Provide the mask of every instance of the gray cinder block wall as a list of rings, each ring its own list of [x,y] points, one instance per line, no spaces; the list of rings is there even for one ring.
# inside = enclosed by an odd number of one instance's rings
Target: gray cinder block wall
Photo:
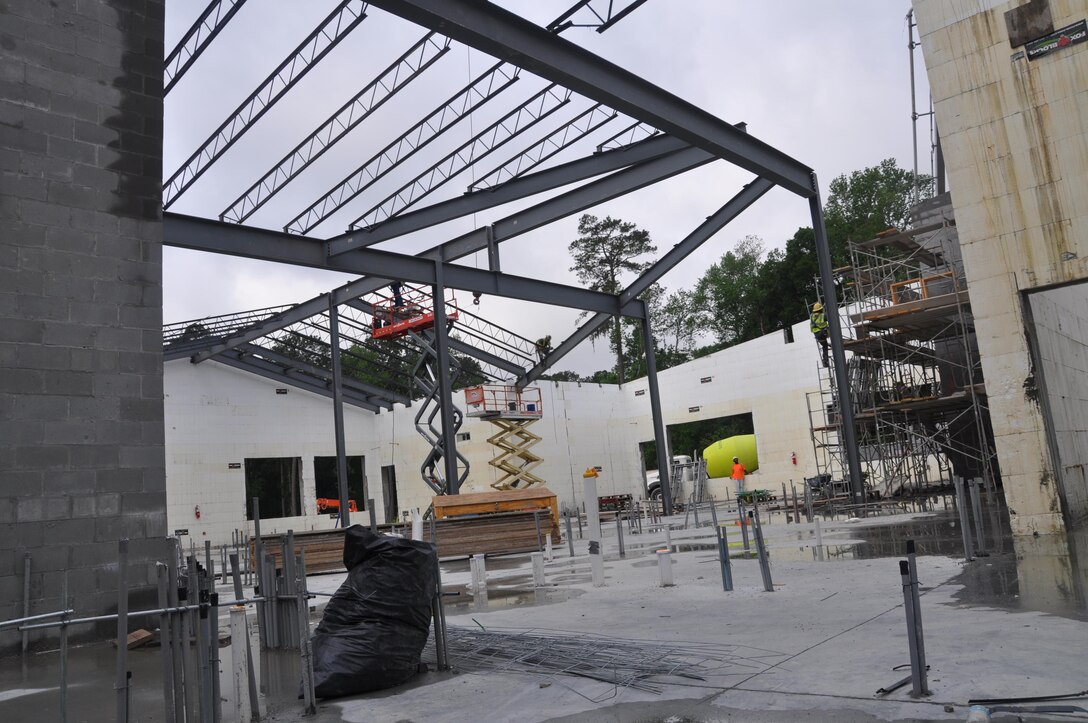
[[[99,614],[116,610],[118,539],[131,539],[133,606],[153,601],[154,565],[166,533],[161,338],[161,228],[163,0],[0,0],[0,619],[22,615],[25,557],[29,553],[31,614],[60,609],[66,577],[70,603],[79,614]],[[11,652],[19,642],[18,634],[0,633],[0,652]],[[73,636],[85,638],[108,632],[107,626],[73,629]]]

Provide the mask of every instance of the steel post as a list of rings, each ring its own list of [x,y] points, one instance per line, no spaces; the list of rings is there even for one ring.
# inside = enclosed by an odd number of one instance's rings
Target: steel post
[[[189,645],[189,639],[183,636],[183,624],[184,614],[173,613],[169,615],[170,627],[170,637],[173,642],[172,655],[173,689],[173,718],[176,723],[183,723],[185,719],[185,651]],[[167,563],[168,587],[168,604],[172,607],[179,606],[179,576],[178,571],[179,541],[175,538],[168,538],[170,551]]]
[[[115,687],[116,697],[116,718],[119,723],[127,723],[129,717],[128,706],[129,698],[128,693],[127,646],[128,624],[128,539],[121,539],[118,544],[117,605],[117,622],[116,631],[117,650]]]
[[[60,669],[60,693],[61,723],[67,723],[68,719],[67,711],[68,683],[68,624],[62,624],[59,635],[60,639],[59,645]],[[66,570],[64,574],[62,593],[62,607],[65,611],[61,619],[62,623],[67,623],[68,617],[68,574]],[[167,723],[174,723],[169,716],[171,711],[168,711]],[[162,584],[160,579],[160,588]]]
[[[175,723],[174,712],[173,663],[173,650],[174,644],[171,638],[171,615],[165,611],[160,614],[159,628],[160,632],[160,653],[162,664],[163,690],[165,721],[169,723]],[[169,607],[168,582],[168,575],[165,565],[161,563],[156,563],[157,579],[158,602],[161,608]],[[66,662],[62,654],[62,665]]]
[[[921,668],[917,649],[916,624],[913,595],[908,562],[904,560],[899,563],[902,585],[908,635],[907,634],[911,669],[912,697],[919,697],[925,693]]]
[[[568,514],[564,516],[566,534],[568,543],[569,554],[570,558],[574,556],[574,542],[572,534],[572,528],[570,515]]]
[[[969,502],[967,495],[965,480],[962,477],[954,476],[953,481],[956,493],[956,499],[964,550],[965,561],[970,561],[974,559],[974,552],[971,537],[971,529],[969,520],[968,509]]]
[[[731,568],[731,561],[729,555],[726,525],[715,525],[723,587],[724,591],[733,591],[733,580]]]
[[[616,518],[617,539],[618,547],[618,553],[621,558],[625,558],[625,549],[623,536],[622,521],[621,516],[619,511],[616,511]]]
[[[769,564],[768,554],[766,549],[762,532],[758,509],[758,505],[753,505],[753,509],[755,514],[755,521],[753,526],[760,568],[765,591],[770,592],[774,591]]]
[[[915,540],[906,540],[906,546],[907,560],[911,586],[915,625],[914,633],[916,638],[916,647],[922,679],[922,688],[928,693],[927,676],[927,666],[924,641],[924,635],[920,602],[920,586],[918,578],[915,545]]]
[[[249,656],[248,644],[243,645],[242,641],[248,641],[248,632],[245,607],[241,605],[230,608],[230,622],[232,646],[232,676],[235,707],[235,720],[241,723],[248,721],[252,718],[251,695],[248,689],[252,679],[249,670],[252,666],[252,662]]]
[[[366,502],[369,516],[369,522],[371,533],[377,534],[376,512],[375,510],[373,498],[368,498]]]
[[[299,554],[299,562],[296,568],[296,576],[293,580],[297,588],[296,603],[297,601],[299,647],[302,670],[302,682],[304,705],[304,715],[308,716],[316,713],[313,665],[310,635],[308,597],[306,580],[305,551],[301,550]]]
[[[748,531],[748,521],[746,516],[743,503],[738,498],[738,521],[741,528],[744,552],[745,552],[746,557],[750,551],[750,543]]]
[[[437,259],[434,263],[434,283],[432,287],[432,299],[434,319],[434,349],[436,357],[436,380],[442,425],[442,436],[444,471],[446,478],[446,493],[452,495],[459,494],[460,482],[457,466],[455,418],[452,397],[450,370],[450,360],[445,302],[444,263]]]
[[[339,503],[339,526],[343,528],[350,526],[349,493],[348,489],[343,401],[343,380],[341,358],[338,310],[334,294],[329,294],[328,309],[330,344],[330,359],[332,370],[333,409]]]
[[[652,327],[647,311],[642,318],[643,345],[647,364],[647,378],[655,441],[655,446],[658,463],[659,486],[662,496],[663,513],[666,517],[673,512],[667,439],[661,409],[661,402],[657,376]]]
[[[24,553],[23,580],[23,618],[30,617],[30,587],[31,565],[31,553]],[[23,630],[21,642],[21,650],[24,657],[28,651],[29,641],[29,633]]]

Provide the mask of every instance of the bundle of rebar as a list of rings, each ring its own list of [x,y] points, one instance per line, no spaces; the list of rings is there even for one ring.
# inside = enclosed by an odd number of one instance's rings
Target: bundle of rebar
[[[661,692],[663,684],[694,685],[725,676],[750,676],[771,667],[784,658],[784,654],[739,646],[677,641],[645,641],[574,632],[533,629],[489,629],[449,626],[447,630],[447,646],[451,666],[463,672],[496,672],[529,673],[547,676],[564,675],[582,677],[618,686],[656,694]]]

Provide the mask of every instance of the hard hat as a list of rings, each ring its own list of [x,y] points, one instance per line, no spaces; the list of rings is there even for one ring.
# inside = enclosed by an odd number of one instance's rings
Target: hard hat
[[[812,307],[813,312],[814,311],[819,311],[823,310],[823,306],[820,302],[816,302]]]
[[[737,457],[733,457],[733,461],[734,463],[738,463],[739,462],[739,458]]]

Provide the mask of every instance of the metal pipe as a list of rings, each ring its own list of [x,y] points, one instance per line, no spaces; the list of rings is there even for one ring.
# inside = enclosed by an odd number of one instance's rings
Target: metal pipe
[[[97,616],[93,616],[22,626],[17,630],[32,630],[63,627],[100,622],[113,621],[119,617],[116,613]],[[147,616],[156,616],[165,613],[182,613],[200,610],[201,604],[192,604],[136,611],[127,612],[128,619]],[[266,598],[254,597],[229,601],[223,604],[228,605],[263,602]]]
[[[910,578],[915,622],[914,634],[916,638],[916,646],[922,678],[923,691],[927,689],[927,666],[924,641],[924,635],[920,602],[920,588],[917,571],[915,540],[906,540],[906,547],[908,570]]]
[[[310,636],[308,599],[306,591],[305,550],[300,550],[297,580],[298,584],[297,596],[299,625],[299,646],[301,657],[303,685],[304,709],[304,715],[312,715],[316,713],[313,665]]]
[[[971,497],[971,503],[974,516],[974,524],[977,546],[976,556],[986,556],[984,521],[982,513],[980,482],[979,478],[975,478],[970,481],[969,486]]]
[[[924,694],[924,689],[919,662],[915,632],[916,627],[913,598],[908,562],[904,560],[899,563],[902,584],[904,604],[908,634],[908,641],[911,669],[912,697],[919,697]]]
[[[0,629],[7,627],[20,627],[25,623],[30,622],[58,617],[62,617],[74,613],[73,609],[62,610],[25,617],[17,618],[6,621],[0,622]]]
[[[171,628],[170,614],[163,612],[160,616],[159,628],[160,632],[160,653],[162,661],[163,692],[165,719],[166,723],[174,723],[173,654],[174,645],[170,634]],[[168,594],[168,577],[166,568],[163,563],[156,563],[158,602],[162,608],[168,607],[169,603]],[[65,625],[62,629],[62,635],[68,629]],[[62,665],[66,662],[62,654]]]
[[[127,668],[128,602],[128,539],[120,539],[118,545],[118,585],[117,589],[118,611],[116,617],[117,621],[117,653],[115,689],[116,693],[116,716],[118,723],[128,723],[128,672]]]
[[[30,617],[30,586],[31,564],[31,555],[27,551],[24,555],[23,597],[23,617],[26,618]],[[22,654],[25,656],[28,650],[29,640],[29,632],[23,631],[21,642],[21,646]]]
[[[616,516],[616,523],[618,547],[618,553],[621,558],[625,558],[625,549],[623,536],[622,521],[620,513],[617,509]]]
[[[974,559],[974,555],[967,509],[968,502],[966,492],[964,478],[955,475],[953,479],[960,522],[961,532],[963,543],[965,560],[970,561]]]
[[[68,677],[68,626],[62,626],[60,632],[60,689],[61,723],[67,723],[68,718],[67,711]],[[68,571],[66,570],[63,578],[62,591],[63,605],[67,608],[68,600]],[[167,723],[174,723],[168,719]]]
[[[750,550],[750,544],[748,532],[748,524],[747,519],[744,513],[744,504],[738,498],[738,519],[742,534],[743,546],[746,557]]]
[[[165,610],[168,616],[171,639],[173,643],[171,668],[173,672],[172,688],[173,692],[173,715],[176,723],[182,723],[186,720],[185,703],[185,658],[182,650],[188,648],[189,640],[182,637],[182,616]],[[168,538],[169,554],[166,565],[168,581],[168,606],[175,608],[179,605],[179,580],[178,567],[179,541],[175,538]]]
[[[774,591],[769,564],[768,556],[763,537],[758,509],[758,505],[754,503],[753,508],[755,516],[755,522],[753,528],[756,540],[758,558],[765,591],[770,592]]]
[[[572,533],[572,528],[570,515],[568,514],[564,516],[566,533],[567,537],[570,558],[574,556],[574,543]]]

